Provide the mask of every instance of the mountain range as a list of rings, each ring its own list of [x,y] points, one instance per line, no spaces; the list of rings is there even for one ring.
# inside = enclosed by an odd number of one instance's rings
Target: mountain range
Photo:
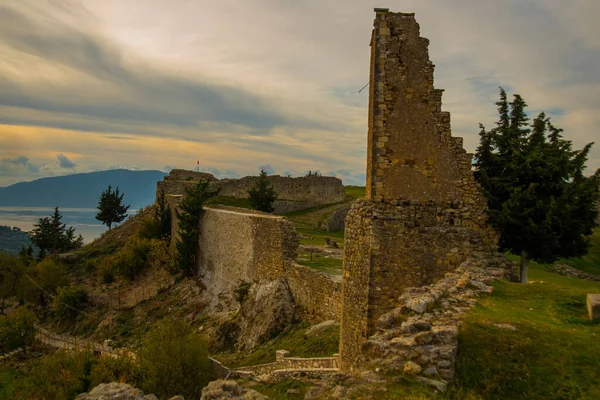
[[[110,184],[114,189],[119,186],[120,193],[124,193],[124,203],[130,205],[132,209],[137,209],[148,205],[154,202],[157,181],[162,180],[166,173],[154,170],[142,171],[134,171],[122,169],[111,170],[86,173],[81,173],[63,176],[43,178],[28,182],[21,182],[5,187],[0,187],[0,206],[43,207],[51,207],[96,208],[101,194]]]

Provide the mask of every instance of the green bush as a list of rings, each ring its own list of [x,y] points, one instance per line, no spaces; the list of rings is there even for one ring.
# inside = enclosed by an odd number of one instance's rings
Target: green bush
[[[208,369],[208,354],[207,347],[203,339],[184,322],[180,320],[171,320],[167,319],[160,322],[149,332],[143,343],[140,359],[143,380],[141,386],[146,393],[152,393],[161,398],[168,398],[175,395],[182,395],[186,398],[200,398],[202,388],[209,382]]]
[[[87,306],[89,299],[87,291],[79,286],[70,286],[68,287],[62,287],[58,288],[57,294],[54,299],[54,303],[57,314],[61,317],[65,318],[74,319],[78,314],[78,310],[82,310]]]
[[[91,387],[94,387],[102,383],[119,382],[124,382],[137,387],[140,382],[140,370],[138,365],[133,358],[125,356],[117,357],[117,358],[107,355],[106,355],[99,358],[92,369],[90,378],[91,380]]]
[[[26,352],[27,348],[33,345],[35,338],[35,327],[36,319],[35,315],[32,311],[25,308],[21,308],[7,316],[0,317],[0,350],[4,352],[21,347]]]
[[[132,236],[127,241],[124,248],[112,255],[105,258],[100,264],[98,268],[98,273],[102,281],[106,283],[111,283],[118,274],[132,280],[134,279],[149,266],[149,254],[152,247],[152,241],[148,239]]]
[[[21,297],[28,302],[41,305],[46,306],[50,300],[49,295],[54,295],[59,287],[67,285],[68,281],[66,277],[67,271],[63,264],[51,258],[47,258],[37,264],[27,269],[26,274],[21,279]]]

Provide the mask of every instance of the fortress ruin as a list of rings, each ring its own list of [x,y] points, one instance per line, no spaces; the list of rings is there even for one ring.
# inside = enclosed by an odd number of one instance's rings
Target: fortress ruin
[[[355,203],[346,217],[345,246],[342,291],[342,311],[340,341],[340,367],[345,371],[359,370],[363,363],[362,345],[375,330],[375,324],[379,317],[398,306],[398,298],[405,288],[430,284],[456,268],[471,254],[495,247],[498,235],[486,223],[486,200],[481,193],[471,171],[471,156],[462,147],[462,138],[451,137],[450,114],[441,110],[442,90],[433,88],[433,66],[428,56],[428,39],[420,37],[418,24],[412,14],[390,12],[386,9],[375,9],[376,15],[371,39],[366,200]]]

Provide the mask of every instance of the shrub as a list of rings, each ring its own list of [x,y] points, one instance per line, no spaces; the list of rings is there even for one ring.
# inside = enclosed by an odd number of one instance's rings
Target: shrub
[[[127,241],[125,247],[116,253],[105,258],[98,268],[98,272],[103,282],[108,283],[112,282],[117,274],[128,278],[131,280],[135,279],[139,274],[149,266],[148,259],[150,251],[152,247],[152,241],[148,239],[132,236]]]
[[[62,264],[51,258],[47,258],[33,266],[27,269],[26,274],[21,279],[21,297],[28,302],[46,306],[49,300],[48,293],[52,295],[56,293],[59,287],[67,285],[68,281],[66,277],[66,269]]]
[[[90,377],[91,381],[91,387],[94,387],[102,383],[119,382],[126,382],[134,386],[138,386],[140,383],[140,368],[133,358],[125,356],[115,357],[104,355],[99,358],[97,363],[93,366]]]
[[[157,240],[155,239],[151,241],[151,249],[148,258],[150,264],[152,268],[159,269],[165,269],[173,273],[176,269],[173,261],[169,253],[168,244],[165,240]]]
[[[65,318],[74,319],[78,314],[77,310],[81,310],[87,306],[89,300],[87,291],[79,286],[70,286],[68,287],[62,287],[58,289],[57,294],[54,299],[54,303],[57,314],[61,317]]]
[[[161,398],[168,398],[175,395],[182,395],[186,398],[200,398],[202,389],[209,380],[208,373],[208,354],[207,347],[203,339],[181,320],[171,320],[167,319],[160,322],[150,331],[144,341],[140,355],[140,361],[142,372],[142,388],[147,393],[152,393]]]
[[[32,311],[25,308],[21,308],[8,316],[0,318],[0,347],[4,350],[8,350],[20,347],[22,347],[26,353],[28,347],[32,346],[35,340],[35,327],[36,319],[35,315]]]

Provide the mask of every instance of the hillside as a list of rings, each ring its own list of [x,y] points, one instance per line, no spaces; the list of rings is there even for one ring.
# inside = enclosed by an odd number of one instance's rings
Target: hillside
[[[23,246],[27,247],[31,244],[30,239],[28,234],[17,227],[12,227],[8,226],[0,225],[0,252],[6,252],[15,254],[19,252]]]
[[[135,209],[151,204],[154,200],[156,188],[156,182],[162,179],[166,174],[160,171],[133,171],[121,169],[76,174],[57,177],[42,178],[31,182],[23,182],[14,184],[7,187],[0,187],[0,206],[39,207],[53,207],[96,208],[101,192],[109,186],[119,187],[121,192],[125,194],[124,201]]]

